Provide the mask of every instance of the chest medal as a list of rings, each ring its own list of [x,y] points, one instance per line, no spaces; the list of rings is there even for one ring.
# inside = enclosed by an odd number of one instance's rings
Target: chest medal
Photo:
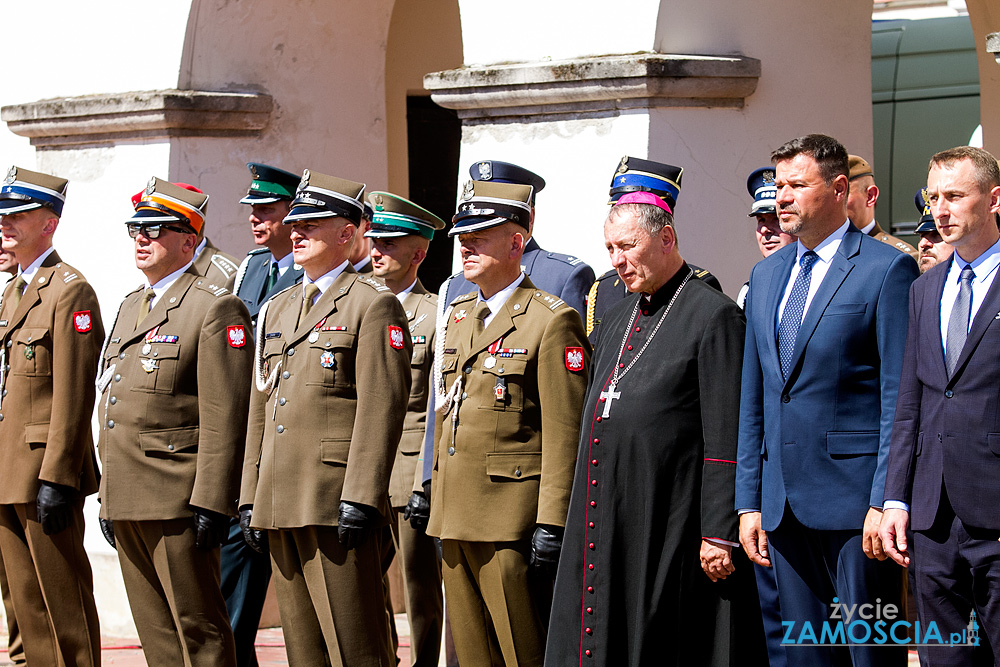
[[[325,351],[320,357],[320,363],[323,368],[329,369],[334,367],[335,363],[335,359],[333,353],[329,351]]]
[[[27,360],[32,360],[34,356],[34,352],[33,345],[26,345],[24,351],[24,355]]]
[[[144,358],[140,360],[144,371],[147,373],[151,373],[158,368],[157,360],[148,358]]]

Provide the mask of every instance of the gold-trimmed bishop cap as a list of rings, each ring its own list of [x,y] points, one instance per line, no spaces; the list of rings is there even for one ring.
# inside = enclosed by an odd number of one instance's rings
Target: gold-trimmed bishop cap
[[[8,171],[0,190],[0,215],[9,215],[42,207],[46,207],[52,210],[56,216],[61,216],[65,200],[68,180],[43,173],[12,166]]]
[[[364,207],[363,199],[365,184],[319,173],[305,168],[292,203],[290,213],[282,220],[286,225],[296,221],[334,217],[344,217],[356,225],[360,225]]]
[[[435,231],[443,229],[447,224],[433,213],[406,199],[392,193],[376,191],[367,196],[372,209],[371,227],[364,237],[374,238],[395,237],[410,235],[418,235],[431,240]]]
[[[462,199],[452,220],[454,224],[448,233],[449,237],[481,230],[500,225],[511,221],[527,229],[530,225],[533,186],[503,183],[494,181],[468,181],[463,191]]]
[[[189,227],[194,234],[203,235],[205,218],[209,196],[201,191],[185,188],[154,176],[148,182],[146,188],[135,205],[135,213],[127,222],[131,224],[153,225],[174,222],[179,222]]]

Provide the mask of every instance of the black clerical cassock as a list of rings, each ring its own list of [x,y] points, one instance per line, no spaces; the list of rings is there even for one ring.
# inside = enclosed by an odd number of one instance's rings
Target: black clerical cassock
[[[733,506],[737,429],[745,323],[741,310],[729,298],[699,280],[685,279],[690,272],[686,264],[651,298],[633,294],[606,314],[599,327],[582,421],[581,437],[568,518],[555,587],[545,665],[669,665],[754,664],[758,655],[766,662],[752,567],[738,546],[732,547],[737,572],[714,584],[702,570],[699,556],[702,537],[738,544],[738,518]]]

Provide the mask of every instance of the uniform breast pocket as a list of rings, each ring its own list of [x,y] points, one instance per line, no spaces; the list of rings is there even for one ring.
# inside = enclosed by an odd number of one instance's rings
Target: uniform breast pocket
[[[153,344],[147,349],[144,344],[138,351],[138,379],[132,384],[135,389],[152,393],[167,394],[174,393],[179,363],[180,349],[180,344]]]
[[[52,341],[47,328],[26,327],[18,331],[14,336],[10,360],[10,372],[16,375],[47,376],[52,374],[51,355]]]
[[[356,334],[349,332],[333,332],[331,333],[320,333],[315,342],[309,343],[307,363],[310,367],[307,373],[307,384],[343,388],[354,386],[356,349]]]
[[[492,386],[492,401],[482,401],[479,409],[490,409],[502,411],[522,412],[524,404],[524,394],[528,359],[512,357],[513,358],[497,358],[494,366],[488,369],[483,366],[482,370],[486,384]]]

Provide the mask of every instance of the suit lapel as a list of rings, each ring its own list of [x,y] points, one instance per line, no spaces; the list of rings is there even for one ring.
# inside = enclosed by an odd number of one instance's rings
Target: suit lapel
[[[132,317],[131,321],[125,320],[127,326],[134,328],[131,333],[123,337],[123,345],[147,333],[151,330],[167,321],[169,312],[180,306],[186,293],[200,276],[195,274],[193,266],[178,277],[166,292],[161,296],[139,326],[134,326],[138,316],[138,307],[129,309]],[[142,301],[142,291],[138,296],[138,306]]]
[[[951,259],[938,270],[932,269],[933,273],[927,280],[931,280],[930,293],[934,298],[929,302],[932,306],[933,316],[926,318],[927,323],[923,328],[922,335],[926,335],[925,345],[928,350],[938,350],[937,354],[928,355],[933,359],[934,370],[943,380],[942,384],[947,384],[948,377],[941,335],[941,298],[951,263],[954,259]]]
[[[304,337],[317,326],[319,322],[337,311],[336,301],[348,293],[355,282],[357,275],[349,267],[336,277],[331,285],[320,297],[310,310],[305,319],[294,328],[294,334],[288,339],[290,343]],[[302,290],[294,290],[295,293],[302,294]]]
[[[516,329],[516,319],[525,313],[532,295],[537,290],[526,277],[522,282],[513,292],[483,332],[478,335],[473,334],[468,356],[473,356]]]
[[[7,328],[12,328],[20,324],[31,308],[41,300],[41,293],[50,283],[55,271],[54,267],[62,261],[57,252],[53,250],[42,262],[32,279],[31,283],[26,285],[21,300],[13,313],[3,312],[4,317],[8,319]],[[4,299],[5,304],[9,302],[9,293],[13,292],[11,284]],[[0,311],[9,311],[8,307],[4,306]]]
[[[789,374],[789,378],[793,377],[795,368],[798,364],[810,339],[818,324],[822,315],[855,265],[849,258],[854,257],[859,251],[862,234],[849,228],[832,259],[827,273],[809,305],[796,338]]]
[[[288,268],[283,274],[281,274],[273,287],[264,297],[265,301],[281,291],[290,287],[298,282],[303,273],[303,269],[294,265]],[[266,281],[266,274],[264,279]]]
[[[995,274],[994,278],[974,319],[964,346],[960,354],[952,381],[957,377],[982,338],[989,326],[993,324],[995,318],[1000,317],[1000,281]]]

